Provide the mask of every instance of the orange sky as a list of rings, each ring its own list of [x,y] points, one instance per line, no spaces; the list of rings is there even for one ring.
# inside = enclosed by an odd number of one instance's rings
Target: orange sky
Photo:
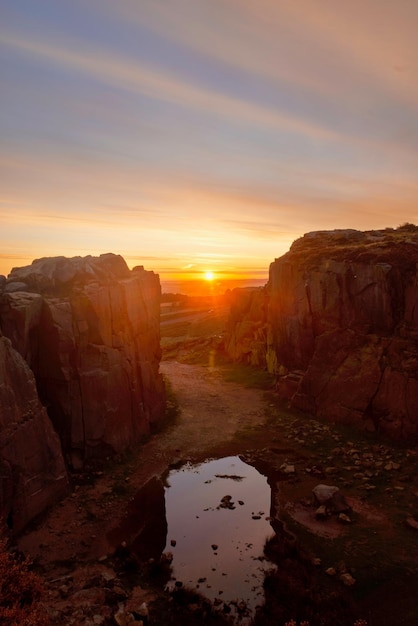
[[[13,266],[26,265],[39,256],[100,254],[109,251],[123,255],[129,266],[142,265],[159,273],[163,280],[200,276],[209,269],[221,277],[267,277],[269,263],[286,251],[294,239],[311,230],[341,228],[372,229],[418,221],[418,39],[416,35],[418,4],[415,0],[301,0],[217,1],[189,0],[74,0],[69,4],[51,0],[16,0],[0,4],[0,79],[3,91],[0,118],[0,273],[8,274]]]

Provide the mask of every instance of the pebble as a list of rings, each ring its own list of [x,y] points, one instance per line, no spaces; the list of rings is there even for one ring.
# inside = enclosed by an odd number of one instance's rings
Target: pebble
[[[418,521],[416,520],[411,516],[409,516],[406,520],[406,524],[411,528],[418,530]]]
[[[345,586],[351,586],[355,584],[356,580],[352,577],[350,573],[346,572],[340,575],[340,577],[341,583],[342,581]]]

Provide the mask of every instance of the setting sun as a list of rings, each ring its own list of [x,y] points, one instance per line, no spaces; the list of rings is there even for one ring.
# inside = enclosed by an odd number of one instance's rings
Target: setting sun
[[[210,281],[214,280],[215,276],[213,272],[211,271],[206,271],[204,275],[205,280]]]

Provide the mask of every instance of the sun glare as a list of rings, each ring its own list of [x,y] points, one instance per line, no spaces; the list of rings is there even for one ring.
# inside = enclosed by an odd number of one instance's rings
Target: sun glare
[[[210,281],[212,281],[213,280],[215,276],[213,272],[211,271],[206,271],[204,275],[205,280]]]

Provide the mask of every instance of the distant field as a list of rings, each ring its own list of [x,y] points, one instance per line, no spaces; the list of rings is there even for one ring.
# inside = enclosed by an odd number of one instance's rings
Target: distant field
[[[171,293],[176,294],[183,294],[191,296],[202,296],[204,297],[221,296],[229,289],[253,287],[257,287],[264,286],[268,280],[268,272],[266,272],[266,276],[261,278],[248,279],[216,280],[210,283],[201,280],[177,281],[169,281],[161,280],[162,290],[163,294]]]
[[[184,307],[179,307],[173,308],[163,307],[161,317],[161,338],[186,338],[206,337],[223,332],[229,311],[229,305],[223,303],[213,306],[205,305],[201,307],[192,306],[192,308]]]

